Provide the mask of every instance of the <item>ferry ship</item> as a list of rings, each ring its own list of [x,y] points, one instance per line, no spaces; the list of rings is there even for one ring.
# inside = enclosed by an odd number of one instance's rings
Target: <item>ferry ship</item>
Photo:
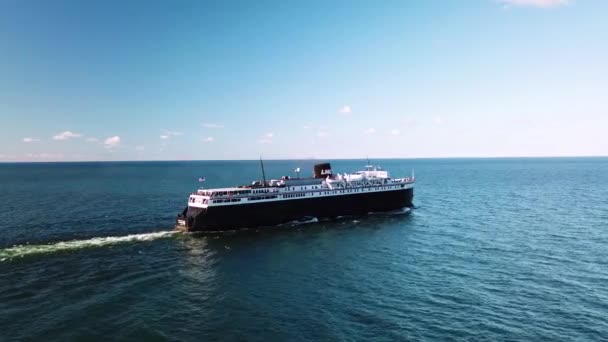
[[[227,188],[200,189],[190,194],[187,207],[176,218],[176,229],[186,231],[221,231],[272,226],[297,221],[366,214],[372,212],[386,212],[412,207],[413,193],[415,181],[414,176],[402,178],[391,178],[388,172],[379,167],[367,165],[364,170],[349,174],[333,174],[330,163],[317,164],[313,167],[313,178],[305,178],[284,176],[279,179],[266,180],[261,160],[263,180],[254,182],[250,185],[246,185]],[[299,176],[299,168],[295,170]]]

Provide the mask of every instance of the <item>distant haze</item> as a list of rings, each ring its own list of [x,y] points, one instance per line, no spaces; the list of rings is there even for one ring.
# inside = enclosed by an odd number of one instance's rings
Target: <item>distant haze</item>
[[[290,158],[471,157],[608,155],[608,35],[608,1],[526,0],[432,1],[355,1],[259,2],[147,1],[0,1],[0,161],[152,160]]]

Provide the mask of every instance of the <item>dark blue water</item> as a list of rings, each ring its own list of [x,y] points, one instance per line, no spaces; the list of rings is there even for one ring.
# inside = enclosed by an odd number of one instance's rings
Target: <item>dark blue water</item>
[[[416,169],[415,203],[420,207],[410,215],[375,215],[222,236],[201,236],[171,232],[174,216],[184,207],[188,193],[198,186],[196,178],[206,176],[206,187],[227,186],[259,178],[258,162],[189,162],[0,164],[0,340],[237,340],[363,340],[519,340],[523,341],[578,340],[596,341],[608,338],[608,158],[568,158],[564,159],[503,159],[381,160],[381,164],[396,176],[406,176]],[[299,166],[307,170],[313,162],[266,161],[267,174],[278,177]],[[335,173],[360,169],[364,161],[333,161]]]

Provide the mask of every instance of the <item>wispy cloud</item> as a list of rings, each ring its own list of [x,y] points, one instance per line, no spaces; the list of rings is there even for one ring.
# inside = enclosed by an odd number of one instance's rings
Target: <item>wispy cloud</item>
[[[435,125],[442,125],[444,124],[444,120],[439,116],[435,116],[437,117],[434,117],[433,122]]]
[[[203,127],[210,128],[224,128],[224,126],[223,124],[211,123],[203,123]]]
[[[115,147],[119,145],[121,141],[121,138],[118,136],[111,136],[113,137],[109,137],[103,141],[106,148],[111,148]]]
[[[36,142],[40,140],[38,138],[24,137],[22,140],[23,142],[27,143]]]
[[[364,134],[369,135],[374,134],[376,133],[376,129],[374,128],[369,128],[365,130],[364,133]]]
[[[97,142],[100,140],[97,138],[91,137],[89,138],[88,138],[84,141],[89,142]]]
[[[139,152],[141,152],[145,150],[145,146],[141,145],[139,145],[135,147],[135,150]]]
[[[59,133],[51,138],[54,140],[68,140],[74,138],[78,138],[82,136],[82,134],[69,131],[66,131]]]
[[[205,142],[209,143],[214,141],[214,138],[210,136],[209,137],[203,138],[202,141]]]
[[[63,159],[63,154],[43,153],[28,153],[25,157],[27,158],[25,159],[36,160],[58,160]]]
[[[165,140],[171,139],[172,137],[184,135],[183,134],[182,132],[167,130],[165,129],[161,131],[160,139]]]
[[[308,125],[303,125],[302,128],[305,129],[309,129],[312,127]]]
[[[389,132],[389,133],[394,136],[400,135],[401,132],[397,129],[394,129]]]
[[[269,132],[265,134],[259,139],[258,138],[258,142],[264,144],[269,144],[273,142],[274,133],[273,132]]]
[[[497,0],[501,3],[506,7],[515,6],[523,6],[534,7],[547,8],[559,6],[568,4],[571,0]]]
[[[327,131],[321,130],[317,132],[317,137],[321,138],[325,138],[329,136],[329,133]]]
[[[339,113],[343,115],[350,115],[352,111],[352,109],[350,105],[344,105],[339,109]]]

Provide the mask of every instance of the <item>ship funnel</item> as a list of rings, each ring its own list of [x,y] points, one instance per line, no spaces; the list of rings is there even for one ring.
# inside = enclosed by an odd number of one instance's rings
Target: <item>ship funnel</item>
[[[314,178],[327,178],[327,176],[331,176],[332,172],[330,163],[324,163],[320,164],[317,164],[314,166],[313,173]]]

